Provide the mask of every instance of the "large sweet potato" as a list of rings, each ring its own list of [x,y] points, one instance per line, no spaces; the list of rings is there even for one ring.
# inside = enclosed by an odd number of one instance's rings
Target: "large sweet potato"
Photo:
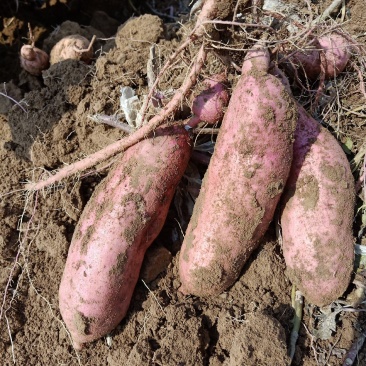
[[[268,74],[269,55],[266,50],[255,49],[248,53],[242,69],[242,75],[233,93],[219,133],[215,149],[205,176],[181,250],[179,261],[179,269],[182,293],[201,296],[216,295],[228,288],[237,279],[244,264],[267,229],[289,174],[292,158],[293,135],[297,118],[297,111],[295,103],[277,78]]]
[[[138,277],[145,252],[162,228],[176,187],[184,172],[190,156],[190,138],[183,127],[165,127],[157,130],[153,136],[142,141],[127,150],[116,164],[107,177],[97,188],[88,202],[76,227],[69,251],[67,260],[59,291],[59,301],[61,314],[72,336],[75,348],[79,348],[84,343],[92,341],[108,333],[120,322],[127,312]]]
[[[302,291],[309,302],[319,306],[329,304],[343,294],[349,283],[353,267],[354,251],[352,228],[354,204],[355,200],[354,182],[348,161],[342,149],[339,144],[329,131],[322,127],[299,106],[299,118],[295,135],[294,156],[290,175],[281,201],[284,206],[281,219],[283,246],[283,251],[287,267],[287,272],[290,279]]]

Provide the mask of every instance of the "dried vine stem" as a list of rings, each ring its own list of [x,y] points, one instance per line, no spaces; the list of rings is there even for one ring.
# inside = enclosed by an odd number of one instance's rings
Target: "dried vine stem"
[[[195,61],[188,76],[181,87],[179,88],[165,108],[142,127],[126,138],[118,141],[89,156],[84,159],[69,165],[63,168],[45,180],[40,181],[36,183],[32,182],[25,185],[26,190],[34,191],[42,189],[78,172],[89,168],[105,160],[135,144],[144,138],[165,121],[178,107],[181,100],[189,91],[194,85],[199,74],[203,66],[207,53],[203,44],[202,44]],[[160,72],[150,90],[147,101],[151,100],[159,80],[163,74],[170,66],[178,56],[187,46],[203,36],[205,33],[204,25],[207,21],[212,20],[216,17],[217,9],[217,0],[206,0],[203,5],[200,13],[197,18],[196,24],[190,35],[170,57]],[[144,118],[146,111],[142,111],[142,118]]]
[[[141,121],[143,126],[126,138],[118,141],[110,145],[78,162],[74,163],[63,168],[45,180],[40,181],[36,183],[32,182],[25,185],[26,190],[34,191],[42,189],[76,173],[89,168],[105,160],[135,144],[150,134],[155,129],[166,121],[177,109],[181,101],[189,92],[191,88],[195,85],[197,77],[202,69],[207,53],[202,42],[200,50],[195,61],[192,66],[188,77],[174,95],[168,104],[155,116],[149,121],[144,123],[149,102],[153,96],[156,88],[162,76],[175,61],[181,52],[189,46],[193,42],[203,37],[206,33],[205,25],[215,23],[266,28],[270,27],[254,24],[226,22],[218,20],[214,20],[217,16],[219,5],[219,0],[205,0],[199,14],[194,28],[189,36],[169,58],[157,76],[155,81],[151,87],[147,97],[145,106],[141,112]]]
[[[161,69],[150,89],[149,93],[146,100],[145,105],[141,112],[141,123],[144,124],[144,120],[149,103],[155,92],[157,86],[163,75],[175,60],[182,51],[187,48],[189,44],[205,35],[205,29],[204,25],[208,23],[214,19],[216,15],[216,4],[218,0],[206,0],[203,4],[202,9],[197,18],[196,24],[190,35],[178,48],[169,58],[165,65]]]
[[[55,174],[44,180],[37,183],[29,183],[25,185],[25,189],[34,191],[42,189],[59,181],[71,175],[89,168],[110,157],[118,153],[123,151],[143,139],[166,120],[178,107],[181,100],[195,83],[204,63],[206,56],[206,51],[203,43],[197,55],[197,58],[187,78],[181,87],[176,92],[171,100],[163,110],[149,121],[146,125],[143,126],[131,135],[112,144],[97,152],[90,155],[84,159],[64,167]]]

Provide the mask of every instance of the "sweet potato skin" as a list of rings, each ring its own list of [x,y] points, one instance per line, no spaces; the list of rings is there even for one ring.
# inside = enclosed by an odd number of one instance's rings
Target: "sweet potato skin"
[[[300,51],[294,54],[294,55],[291,59],[292,65],[290,66],[295,66],[299,74],[311,80],[316,80],[320,76],[321,72],[321,66],[320,51],[319,53],[320,46],[319,42],[316,42],[316,48],[304,51]],[[289,69],[291,75],[292,73],[293,69]]]
[[[327,305],[342,295],[348,286],[353,268],[354,254],[352,227],[355,200],[354,181],[347,158],[339,144],[329,131],[322,127],[299,105],[299,119],[295,133],[294,154],[291,171],[281,201],[283,208],[281,220],[283,247],[283,252],[287,267],[287,274],[291,281],[301,290],[308,301],[319,306]]]
[[[82,344],[99,338],[113,330],[126,314],[139,274],[145,252],[162,228],[176,187],[188,163],[191,147],[190,138],[183,127],[165,127],[157,130],[154,136],[146,139],[128,149],[115,165],[106,178],[96,189],[88,202],[76,227],[69,251],[59,291],[59,303],[61,314],[72,336],[75,348],[80,348]]]
[[[248,53],[242,69],[242,75],[233,93],[217,139],[215,150],[204,178],[201,190],[195,205],[180,253],[179,264],[180,279],[182,284],[180,290],[185,294],[193,294],[199,296],[212,296],[223,292],[237,279],[244,264],[257,245],[273,217],[274,211],[287,179],[292,159],[293,135],[297,118],[296,105],[283,86],[274,76],[268,74],[269,56],[267,52],[255,50]]]

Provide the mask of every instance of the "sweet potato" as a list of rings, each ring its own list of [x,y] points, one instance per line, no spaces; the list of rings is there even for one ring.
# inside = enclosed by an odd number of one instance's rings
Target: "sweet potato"
[[[58,42],[55,45],[52,49],[50,55],[50,64],[52,65],[67,59],[71,59],[78,60],[82,61],[88,64],[90,63],[93,56],[93,43],[95,39],[94,36],[91,42],[86,38],[78,34],[73,34],[75,35],[70,35],[63,38]]]
[[[80,348],[83,343],[90,342],[113,330],[126,314],[139,274],[145,252],[162,228],[176,187],[188,163],[190,152],[190,138],[183,127],[159,127],[154,135],[140,142],[127,150],[116,164],[107,177],[96,189],[88,202],[76,227],[70,247],[59,291],[59,302],[61,314],[71,334],[76,348]]]
[[[294,54],[291,58],[292,63],[297,67],[300,72],[310,79],[315,80],[320,74],[323,68],[325,78],[328,79],[338,76],[345,68],[349,60],[351,55],[350,51],[351,47],[350,43],[347,38],[337,33],[330,33],[330,34],[322,36],[314,40],[312,48],[305,51],[300,51]]]
[[[225,85],[226,77],[224,74],[216,74],[204,80],[202,84],[208,87],[195,97],[192,104],[193,117],[189,120],[188,125],[193,128],[197,126],[200,122],[204,122],[207,124],[212,125],[220,121],[224,114],[224,109],[227,105],[229,100],[229,94]]]
[[[336,33],[331,33],[333,34],[323,36],[318,39],[319,43],[321,47],[324,52],[326,64],[325,65],[325,74],[326,78],[333,78],[339,75],[345,68],[349,60],[351,55],[350,50],[351,46],[349,41],[341,35]]]
[[[46,52],[36,47],[32,44],[33,45],[23,45],[20,51],[20,63],[22,68],[32,75],[39,76],[41,75],[43,70],[47,69],[49,66],[49,57]]]
[[[299,119],[295,133],[294,154],[291,171],[281,201],[284,207],[282,212],[281,221],[283,245],[283,253],[286,261],[288,278],[301,290],[308,301],[319,306],[327,305],[343,294],[349,283],[353,267],[354,251],[352,228],[354,204],[355,200],[354,182],[348,161],[342,149],[330,132],[321,126],[299,105]]]
[[[229,287],[237,279],[244,264],[267,229],[287,179],[292,159],[293,135],[297,118],[297,111],[295,103],[277,78],[268,74],[269,56],[267,50],[255,49],[248,53],[242,67],[242,75],[232,95],[220,129],[214,153],[204,178],[201,190],[196,202],[180,253],[179,264],[180,279],[182,284],[180,290],[185,294],[193,294],[199,296],[217,295]]]

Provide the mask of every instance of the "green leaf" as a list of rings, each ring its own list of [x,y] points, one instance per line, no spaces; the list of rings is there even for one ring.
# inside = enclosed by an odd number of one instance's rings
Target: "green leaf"
[[[353,147],[354,145],[352,140],[348,137],[347,136],[346,142],[342,144],[342,147],[346,154],[351,154],[352,152]]]

